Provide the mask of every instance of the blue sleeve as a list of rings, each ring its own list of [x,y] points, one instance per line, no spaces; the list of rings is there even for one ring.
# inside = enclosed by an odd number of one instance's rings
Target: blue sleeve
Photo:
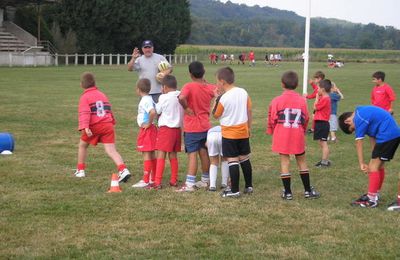
[[[356,115],[354,118],[355,131],[355,135],[356,139],[360,139],[364,138],[364,137],[368,130],[369,125],[368,124],[365,120],[363,120],[358,116]]]

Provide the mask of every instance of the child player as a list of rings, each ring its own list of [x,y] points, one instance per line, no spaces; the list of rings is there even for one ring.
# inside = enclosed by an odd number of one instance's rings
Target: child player
[[[272,151],[280,154],[281,168],[281,177],[284,188],[282,195],[283,199],[289,200],[293,199],[291,188],[291,174],[289,169],[290,163],[290,155],[295,155],[296,160],[299,168],[299,173],[305,190],[304,194],[305,198],[317,198],[321,196],[310,184],[309,170],[307,166],[305,152],[305,134],[309,118],[306,100],[301,95],[294,91],[297,87],[298,83],[298,75],[292,71],[288,71],[283,74],[281,80],[281,84],[284,91],[280,96],[274,98],[271,102],[269,106],[267,125],[267,134],[272,135]]]
[[[156,116],[155,105],[152,98],[149,94],[151,87],[150,79],[144,78],[139,79],[136,85],[136,91],[139,96],[141,96],[141,99],[139,103],[138,108],[137,122],[140,129],[138,134],[137,141],[137,150],[142,152],[143,158],[143,178],[137,183],[131,186],[134,188],[144,188],[148,186],[153,184],[155,179],[156,166],[155,151],[156,147],[157,129],[153,122]]]
[[[308,99],[315,99],[318,93],[319,89],[319,87],[318,86],[320,81],[325,79],[325,74],[321,71],[317,71],[313,76],[313,78],[309,80],[309,84],[312,86],[313,90],[314,91],[310,94],[304,94],[302,95]],[[307,131],[311,134],[314,130],[314,121],[312,123],[312,127]]]
[[[156,173],[154,186],[151,187],[154,189],[160,189],[161,187],[166,155],[168,153],[171,169],[170,181],[169,182],[170,186],[177,187],[178,167],[178,163],[177,152],[181,152],[181,130],[183,118],[183,109],[179,102],[178,97],[180,93],[177,89],[177,79],[172,75],[166,75],[162,81],[162,90],[163,94],[159,97],[159,101],[156,105],[156,111],[159,116],[158,121],[159,130],[158,128],[156,145],[157,155]]]
[[[372,90],[371,93],[371,103],[372,105],[380,107],[384,109],[390,113],[393,114],[393,102],[395,101],[396,97],[395,93],[392,88],[388,84],[384,82],[385,78],[385,73],[381,71],[377,71],[372,75],[373,79],[373,83],[375,83],[375,85]]]
[[[203,64],[197,61],[195,61],[189,64],[189,71],[192,81],[184,85],[179,96],[179,101],[185,111],[183,120],[185,149],[188,156],[188,170],[185,183],[177,192],[191,192],[195,190],[195,187],[207,187],[209,180],[209,168],[210,164],[208,154],[205,145],[207,137],[207,132],[211,127],[210,118],[209,120],[211,102],[214,97],[215,86],[207,83],[204,78],[205,70]],[[196,183],[196,176],[198,164],[197,155],[199,155],[201,163],[202,173],[201,181]]]
[[[337,113],[338,103],[340,100],[344,98],[343,94],[341,92],[334,82],[331,82],[332,86],[330,94],[329,94],[331,102],[331,112],[329,121],[330,129],[330,136],[328,139],[333,142],[336,142],[337,140],[336,134],[338,127]]]
[[[80,86],[84,89],[84,91],[80,98],[79,105],[79,125],[78,130],[82,132],[78,150],[78,158],[77,169],[74,175],[80,178],[85,176],[85,162],[87,155],[87,151],[89,144],[95,145],[99,142],[104,143],[104,148],[107,154],[114,162],[118,168],[119,176],[119,182],[125,182],[129,179],[131,175],[129,171],[126,167],[121,156],[117,151],[115,145],[115,131],[114,129],[115,121],[108,98],[105,94],[97,89],[94,76],[92,73],[87,72],[82,74]]]
[[[372,208],[377,207],[378,203],[378,193],[382,186],[385,176],[384,163],[392,159],[400,142],[400,129],[393,117],[388,112],[381,108],[374,106],[357,106],[354,112],[344,112],[339,118],[339,126],[347,135],[355,132],[356,142],[356,149],[360,168],[363,172],[368,173],[369,180],[368,193],[353,202],[351,205]],[[364,162],[363,149],[363,140],[365,135],[369,135],[372,146],[372,154],[368,165]],[[389,210],[400,210],[400,188],[398,191],[398,200],[389,207]]]
[[[240,174],[239,169],[239,165],[241,166],[245,181],[245,186],[244,193],[250,194],[253,193],[252,174],[252,168],[250,160],[250,145],[249,141],[252,118],[251,100],[245,89],[234,86],[235,79],[233,70],[229,67],[225,67],[218,70],[216,74],[217,84],[219,88],[223,89],[224,93],[217,104],[217,107],[214,113],[214,117],[220,121],[222,137],[222,153],[227,158],[231,182],[231,189],[223,191],[221,194],[222,197],[240,197],[239,186],[239,180]]]
[[[322,151],[322,159],[314,166],[321,167],[329,167],[331,163],[328,159],[329,155],[329,149],[327,141],[328,139],[330,127],[329,121],[331,112],[331,103],[330,99],[329,94],[331,90],[331,81],[326,79],[319,82],[319,90],[313,107],[315,112],[314,117],[314,126],[315,126],[313,139],[318,140]]]

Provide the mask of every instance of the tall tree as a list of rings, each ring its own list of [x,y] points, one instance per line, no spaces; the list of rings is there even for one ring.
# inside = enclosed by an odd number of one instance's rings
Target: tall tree
[[[64,32],[70,28],[76,32],[79,50],[82,52],[105,53],[130,53],[134,46],[139,46],[144,39],[152,39],[155,45],[156,51],[162,53],[173,53],[177,45],[185,42],[189,35],[191,25],[189,5],[186,0],[163,1],[159,0],[146,1],[132,0],[62,0],[59,6],[59,11],[58,22]]]

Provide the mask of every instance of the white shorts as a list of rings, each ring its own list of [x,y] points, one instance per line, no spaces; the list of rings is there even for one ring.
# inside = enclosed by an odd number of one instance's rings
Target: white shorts
[[[222,137],[221,132],[209,132],[207,136],[207,142],[206,140],[208,151],[208,155],[211,156],[218,156],[218,155],[222,156]]]
[[[330,117],[329,121],[330,129],[331,132],[336,132],[338,129],[338,122],[337,115],[333,114],[331,114]]]

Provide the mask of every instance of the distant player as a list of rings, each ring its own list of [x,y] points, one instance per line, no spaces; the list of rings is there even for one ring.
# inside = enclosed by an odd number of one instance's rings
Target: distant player
[[[290,155],[295,155],[300,175],[304,188],[304,194],[305,198],[316,198],[320,197],[320,193],[315,190],[310,184],[309,170],[307,166],[305,152],[305,134],[309,118],[306,101],[301,95],[294,91],[298,85],[298,75],[292,71],[288,71],[283,74],[281,80],[281,84],[284,91],[280,96],[274,98],[271,102],[269,106],[267,125],[267,134],[272,135],[272,151],[280,154],[281,172],[281,177],[284,188],[282,194],[282,198],[286,200],[292,200],[293,198],[291,187],[291,174],[289,169],[290,163]]]
[[[379,192],[381,190],[385,175],[384,163],[391,160],[394,156],[397,149],[400,143],[400,129],[393,117],[388,112],[381,108],[374,106],[357,106],[354,112],[344,112],[339,118],[339,126],[347,135],[355,132],[356,142],[356,149],[360,170],[368,174],[369,180],[368,193],[363,195],[358,199],[352,202],[352,206],[357,206],[369,208],[373,208],[378,206]],[[372,146],[372,153],[371,158],[368,164],[365,164],[363,150],[363,140],[365,135],[369,135]],[[400,210],[400,185],[399,187],[397,201],[390,205],[389,210]]]
[[[375,85],[372,90],[371,93],[371,103],[372,105],[380,107],[384,109],[390,113],[393,114],[393,103],[396,99],[396,97],[395,93],[391,87],[391,86],[384,82],[385,78],[385,73],[381,71],[377,71],[372,75],[373,79],[373,83],[375,83]]]

